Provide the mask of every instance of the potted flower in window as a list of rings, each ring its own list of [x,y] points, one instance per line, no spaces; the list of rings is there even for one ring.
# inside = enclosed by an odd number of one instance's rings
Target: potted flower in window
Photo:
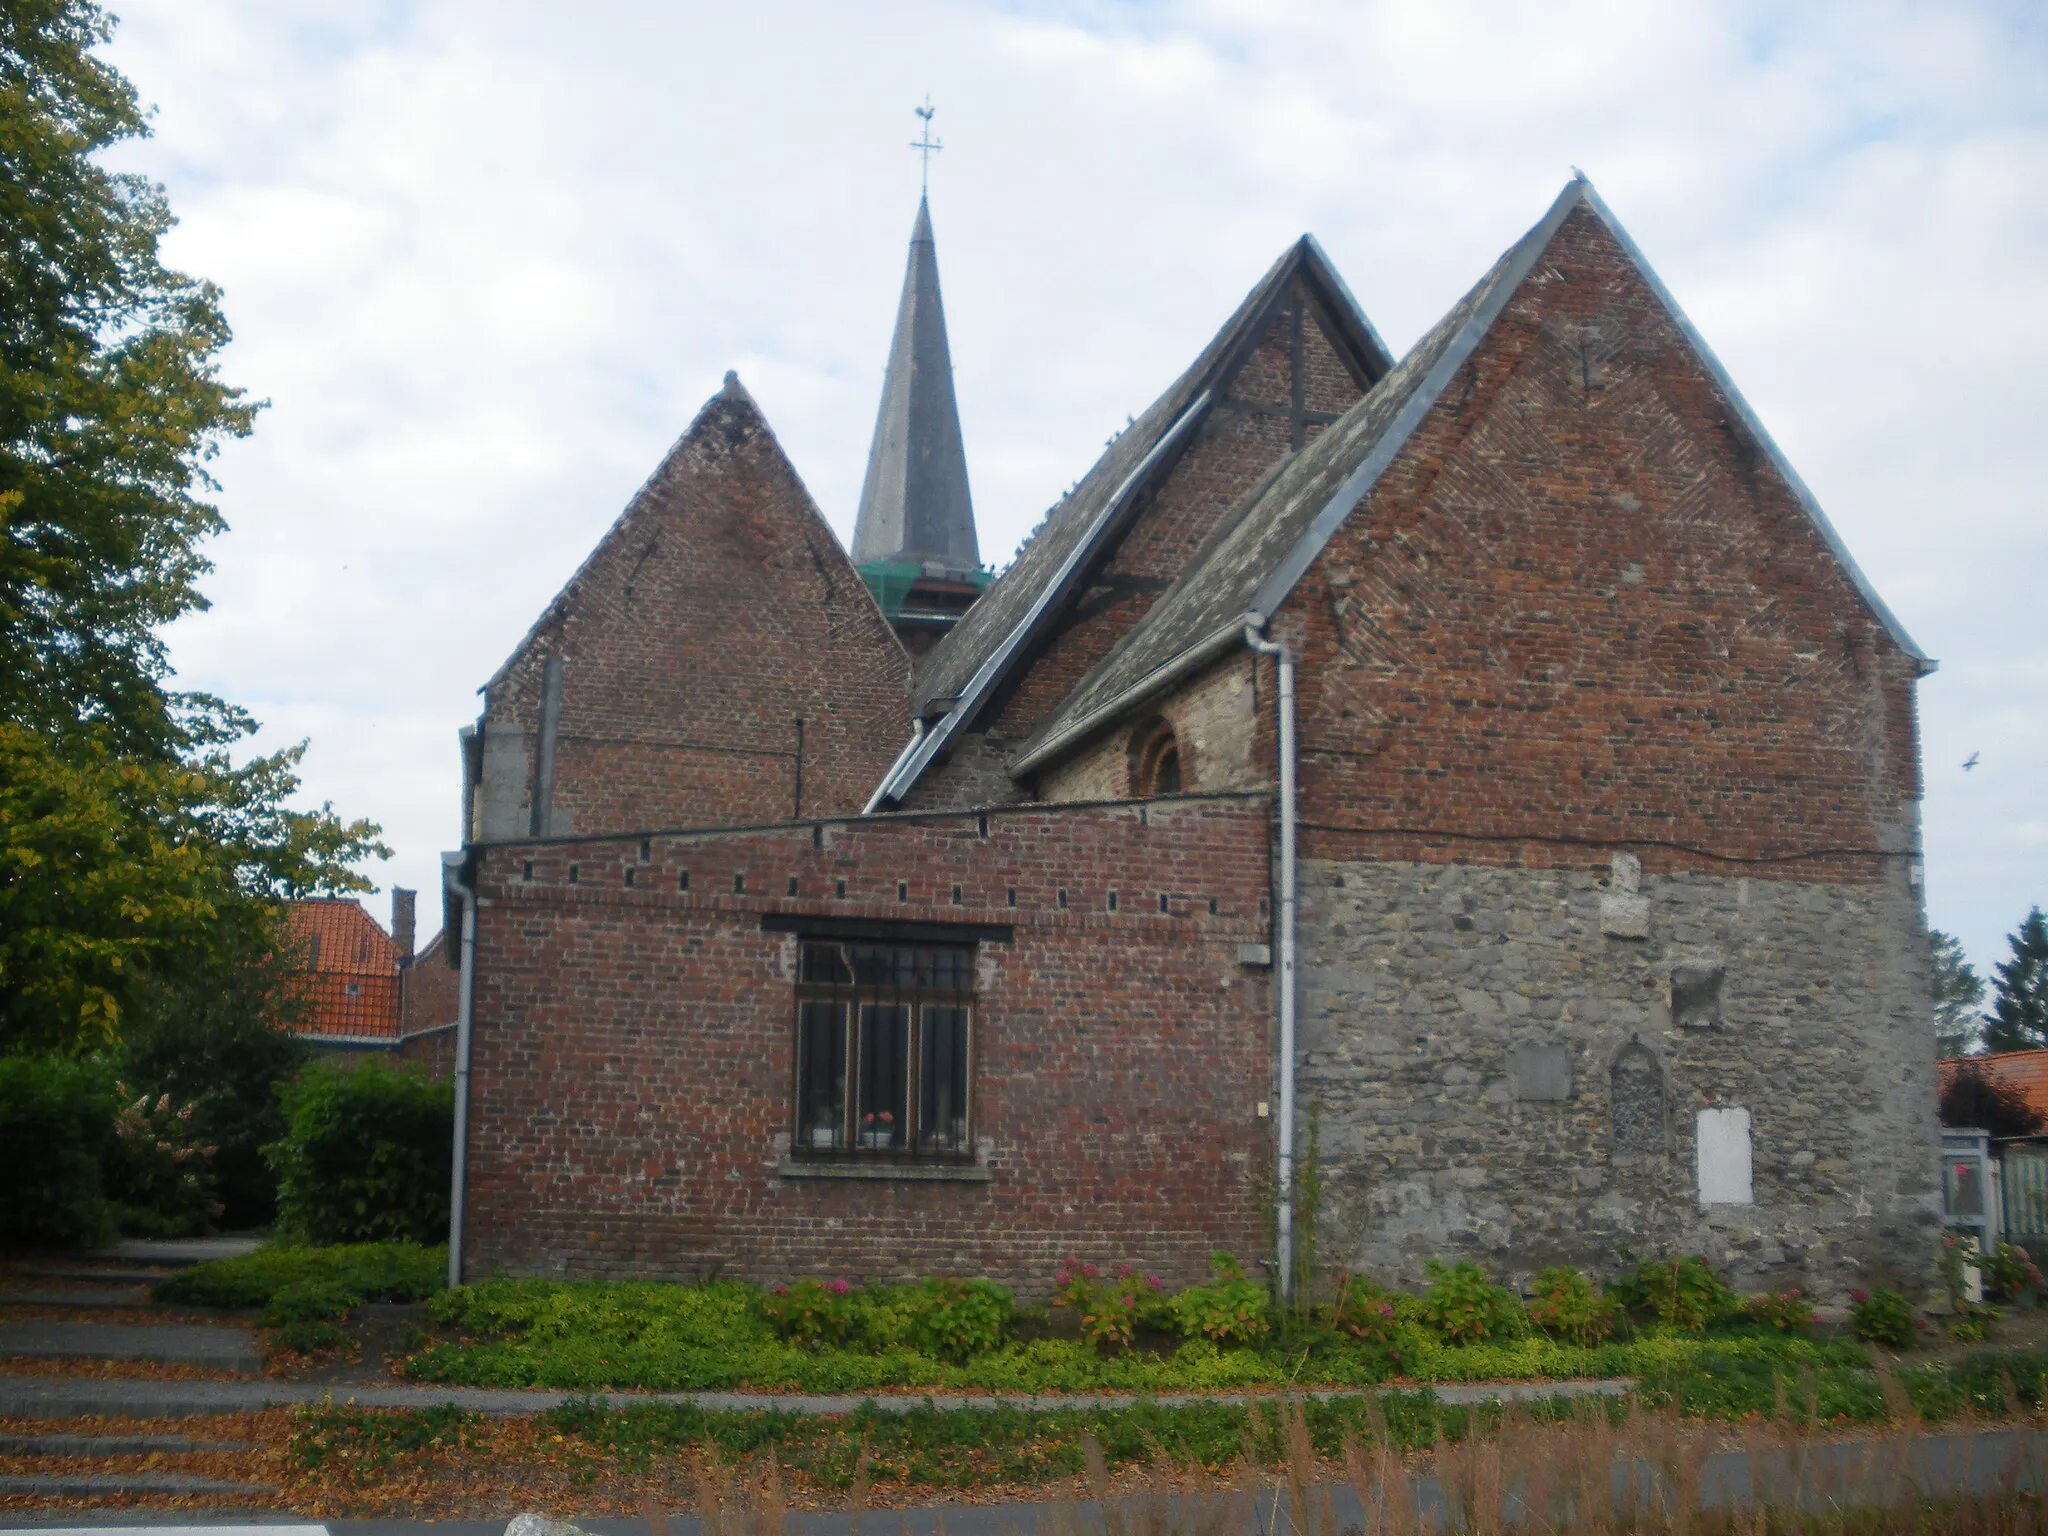
[[[860,1144],[864,1149],[886,1149],[894,1143],[894,1117],[890,1111],[877,1111],[864,1115],[861,1124]]]

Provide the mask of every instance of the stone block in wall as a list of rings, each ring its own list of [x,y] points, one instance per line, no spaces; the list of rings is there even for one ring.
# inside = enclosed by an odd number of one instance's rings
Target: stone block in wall
[[[1723,1020],[1721,996],[1724,967],[1719,960],[1699,960],[1675,965],[1672,970],[1669,995],[1671,1019],[1675,1027],[1695,1029],[1718,1028]]]
[[[1513,1099],[1525,1102],[1561,1102],[1569,1099],[1571,1092],[1571,1063],[1569,1050],[1561,1044],[1531,1043],[1516,1047],[1509,1055],[1509,1081]]]

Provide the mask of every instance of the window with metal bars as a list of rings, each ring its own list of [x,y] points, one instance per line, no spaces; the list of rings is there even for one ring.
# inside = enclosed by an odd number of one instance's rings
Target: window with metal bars
[[[806,940],[802,944],[796,1002],[794,1154],[798,1158],[879,1157],[971,1161],[973,970],[972,947]]]

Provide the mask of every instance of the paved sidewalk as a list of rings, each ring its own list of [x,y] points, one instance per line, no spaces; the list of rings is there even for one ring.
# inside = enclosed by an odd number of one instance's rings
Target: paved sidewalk
[[[252,1374],[260,1372],[263,1363],[253,1335],[244,1328],[204,1324],[147,1324],[72,1322],[0,1323],[0,1356],[154,1362],[197,1365]]]
[[[923,1408],[1056,1410],[1129,1407],[1140,1399],[1135,1393],[1088,1396],[1042,1394],[818,1395],[715,1392],[660,1393],[521,1391],[393,1384],[388,1386],[325,1385],[283,1381],[169,1381],[41,1376],[0,1377],[0,1417],[58,1419],[84,1416],[165,1417],[234,1413],[295,1403],[351,1402],[364,1407],[413,1408],[450,1404],[497,1416],[536,1413],[572,1400],[595,1399],[615,1408],[648,1403],[687,1404],[714,1411],[762,1410],[825,1415],[850,1414],[867,1402],[883,1412],[912,1412]],[[1526,1401],[1569,1396],[1619,1396],[1633,1388],[1631,1379],[1438,1386],[1432,1389],[1442,1402]],[[1166,1393],[1145,1400],[1169,1406],[1202,1403],[1236,1404],[1270,1394],[1223,1393],[1209,1394]],[[1380,1389],[1304,1390],[1299,1396],[1320,1399],[1355,1397]]]

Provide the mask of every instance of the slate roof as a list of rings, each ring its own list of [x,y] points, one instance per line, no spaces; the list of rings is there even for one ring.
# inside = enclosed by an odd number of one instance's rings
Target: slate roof
[[[1114,548],[1146,486],[1169,469],[1229,377],[1262,339],[1276,306],[1297,277],[1306,281],[1331,325],[1330,341],[1370,380],[1384,373],[1393,361],[1383,342],[1313,237],[1305,234],[1277,259],[1191,366],[1114,440],[1082,479],[1050,512],[1010,565],[921,663],[911,686],[914,717],[940,716],[939,725],[908,745],[870,803],[870,810],[907,792],[953,731],[965,729],[1068,601],[1084,590],[1097,564]]]
[[[859,565],[880,561],[938,564],[950,571],[976,572],[980,563],[928,202],[921,199],[913,230],[905,276],[855,528],[852,556]]]
[[[1241,631],[1247,617],[1270,618],[1326,543],[1386,470],[1461,366],[1472,355],[1566,218],[1584,202],[1616,237],[1699,355],[1739,417],[1757,438],[1869,606],[1905,652],[1933,669],[1865,579],[1817,504],[1707,347],[1584,177],[1574,176],[1545,215],[1361,401],[1251,493],[1241,514],[1224,524],[1133,629],[1082,680],[1012,760],[1010,771],[1019,777],[1057,756],[1185,671],[1190,659],[1216,652]]]

